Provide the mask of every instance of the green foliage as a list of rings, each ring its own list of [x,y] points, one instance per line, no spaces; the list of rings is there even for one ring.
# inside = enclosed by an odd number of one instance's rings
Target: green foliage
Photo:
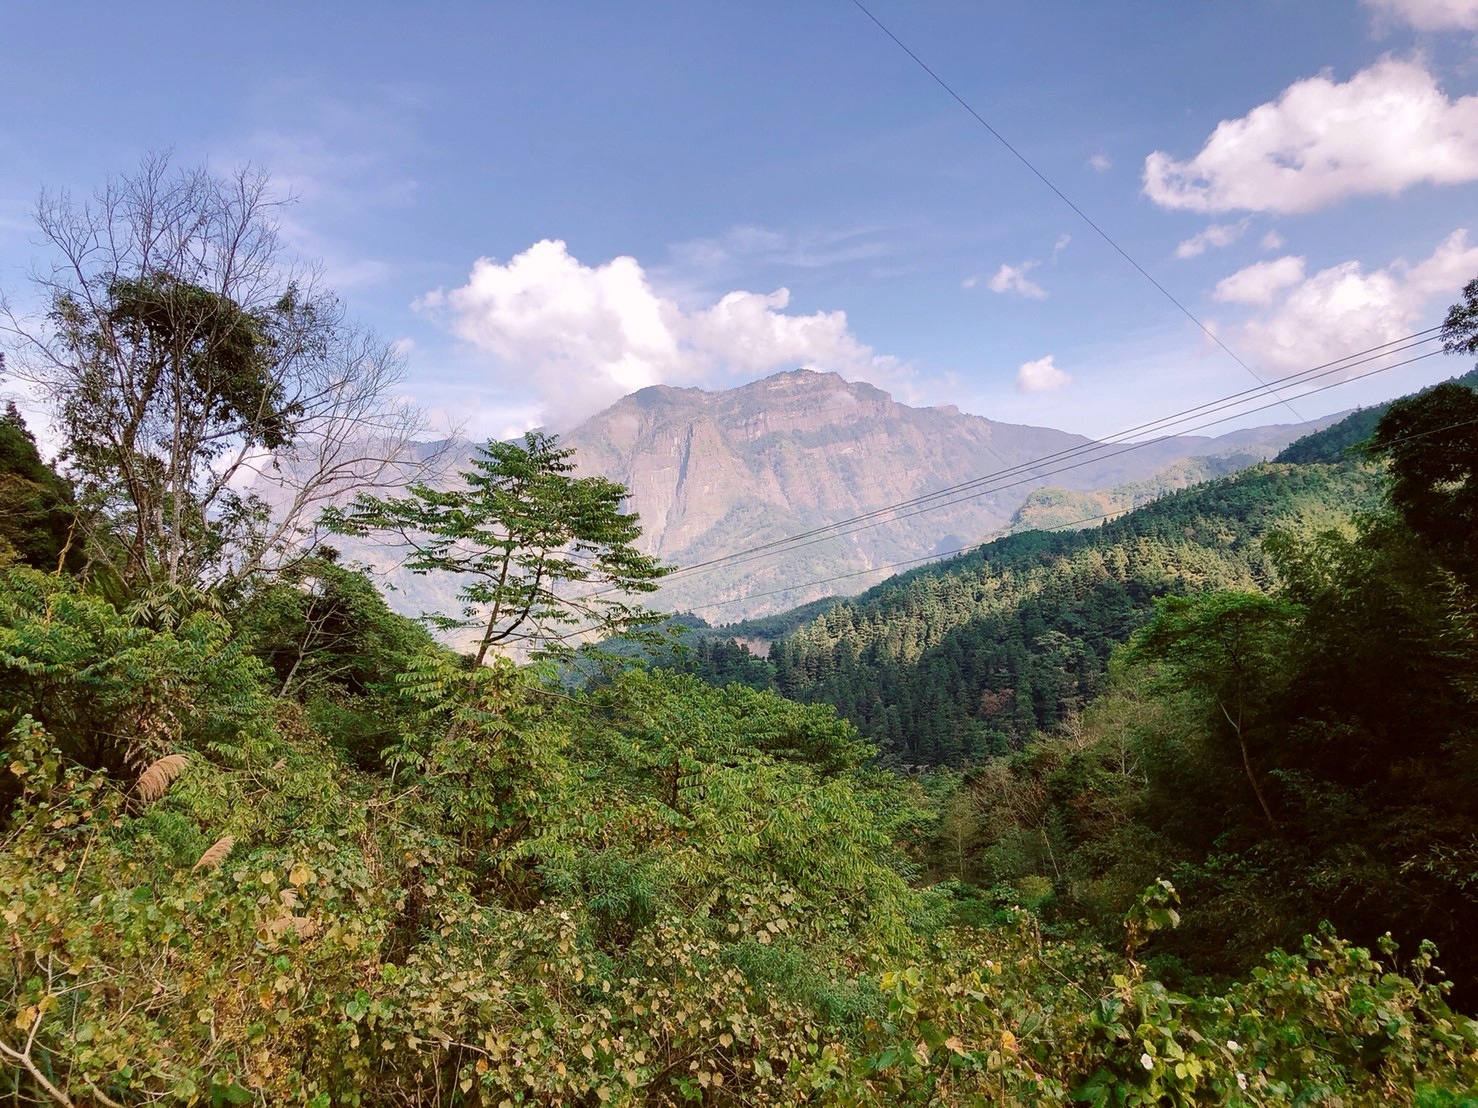
[[[632,545],[641,534],[638,517],[620,510],[627,490],[603,477],[572,477],[571,450],[558,447],[555,436],[530,431],[520,443],[487,442],[462,477],[465,489],[442,491],[423,484],[412,485],[409,497],[384,499],[361,494],[347,510],[333,509],[324,517],[331,530],[357,536],[386,532],[410,548],[404,565],[415,574],[442,572],[461,575],[466,581],[459,594],[464,606],[460,617],[438,617],[441,629],[479,628],[477,661],[480,665],[492,647],[525,645],[534,656],[568,656],[570,638],[585,634],[600,638],[637,631],[662,617],[626,603],[625,594],[651,592],[666,570]]]
[[[1464,937],[1478,922],[1471,899],[1478,823],[1465,797],[1477,771],[1473,726],[1478,660],[1471,592],[1435,559],[1428,543],[1391,516],[1374,516],[1353,537],[1341,532],[1268,540],[1283,587],[1277,596],[1228,592],[1164,600],[1154,621],[1116,661],[1109,690],[1074,724],[1007,761],[971,771],[949,797],[934,866],[987,884],[1043,876],[1056,890],[1047,914],[1056,920],[1089,919],[1107,940],[1114,919],[1159,869],[1187,896],[1186,926],[1156,946],[1191,973],[1241,973],[1271,945],[1292,943],[1326,919],[1367,945],[1389,930],[1406,942],[1432,937],[1450,953],[1445,963],[1465,1003],[1478,984],[1478,972]],[[951,838],[962,824],[970,830],[960,843]]]
[[[119,775],[183,746],[201,750],[237,747],[245,733],[261,730],[271,702],[260,684],[261,670],[221,617],[199,610],[166,631],[154,629],[68,579],[19,568],[0,571],[0,728],[7,730],[27,715],[49,730],[69,759]]]
[[[1353,506],[1375,506],[1380,485],[1377,477],[1349,463],[1342,468],[1265,466],[1166,497],[1090,532],[1020,534],[994,542],[951,562],[903,575],[829,611],[771,648],[777,688],[788,697],[830,703],[878,744],[891,763],[960,765],[1022,747],[1037,731],[1053,729],[1102,690],[1107,659],[1153,612],[1156,598],[1213,589],[1263,590],[1271,586],[1277,573],[1260,540],[1275,528],[1323,529],[1344,520]]]
[[[1449,381],[1411,398],[1392,403],[1369,442],[1368,454],[1389,459],[1391,478],[1389,502],[1407,525],[1426,542],[1448,568],[1466,576],[1470,585],[1478,582],[1478,392]]]
[[[1284,1105],[1326,1103],[1373,1106],[1463,1094],[1478,1077],[1478,1025],[1448,1009],[1441,985],[1430,983],[1430,952],[1424,949],[1404,977],[1392,965],[1327,934],[1308,941],[1299,955],[1275,953],[1244,983],[1219,996],[1179,995],[1098,947],[1071,941],[1043,942],[1030,916],[1017,912],[1010,927],[959,933],[934,958],[892,971],[881,979],[888,1009],[861,1043],[831,1047],[805,1086],[825,1102],[866,1105],[966,1103],[1132,1105]]]
[[[1449,312],[1444,321],[1442,334],[1445,349],[1451,353],[1478,354],[1478,278],[1474,278],[1463,288],[1463,299],[1450,307]]]
[[[537,705],[539,692],[505,667],[480,690],[481,711],[509,722],[463,749],[435,748],[391,784],[336,771],[320,738],[282,726],[257,752],[280,762],[236,768],[194,762],[161,800],[143,808],[107,780],[68,765],[33,722],[18,727],[5,768],[24,792],[0,851],[0,912],[16,938],[0,958],[1,1081],[24,1101],[54,1089],[76,1102],[164,1100],[278,1104],[676,1103],[821,1104],[1002,1103],[1204,1104],[1387,1103],[1404,1095],[1455,1096],[1478,1078],[1478,1026],[1448,1009],[1425,948],[1404,977],[1395,964],[1325,935],[1296,955],[1273,954],[1244,984],[1204,998],[1177,994],[1095,943],[1044,940],[1029,914],[1006,911],[999,926],[890,941],[880,923],[916,896],[869,866],[865,810],[800,786],[777,797],[784,764],[760,759],[741,789],[727,788],[712,769],[666,819],[654,793],[612,782],[592,808],[594,754],[570,745],[530,767],[514,731],[547,738],[569,719],[599,719],[614,703]],[[512,772],[511,807],[446,808],[452,792],[429,797],[437,774],[455,774],[477,790]],[[1156,937],[1174,924],[1165,883],[1147,893],[1131,922]],[[316,760],[318,803],[307,811],[281,802]],[[206,845],[228,826],[241,837],[219,865],[197,865]],[[533,820],[521,847],[503,829]],[[664,685],[669,709],[679,708],[680,682]],[[537,880],[540,899],[518,895]]]
[[[76,524],[76,510],[71,486],[40,458],[34,438],[12,402],[0,418],[0,565],[15,561],[40,569],[55,570],[61,565],[73,571],[81,566],[83,544],[71,542]]]
[[[254,590],[233,615],[238,634],[273,671],[276,696],[302,700],[317,731],[331,736],[346,758],[366,769],[378,765],[381,752],[399,739],[399,677],[417,664],[415,660],[438,649],[422,625],[392,612],[367,576],[322,555],[301,561],[275,581]]]

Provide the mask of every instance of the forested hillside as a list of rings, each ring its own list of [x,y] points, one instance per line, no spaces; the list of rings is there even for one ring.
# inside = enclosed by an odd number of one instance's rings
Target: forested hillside
[[[1107,523],[1084,531],[1019,533],[984,545],[965,555],[902,574],[853,599],[835,601],[799,627],[786,616],[700,635],[774,638],[765,663],[707,641],[698,646],[697,671],[721,683],[741,674],[746,684],[761,684],[767,666],[781,694],[807,702],[828,702],[878,744],[892,764],[958,765],[1018,748],[1038,730],[1050,730],[1098,694],[1111,652],[1151,617],[1159,598],[1230,587],[1265,591],[1275,586],[1278,573],[1263,540],[1276,533],[1304,534],[1349,527],[1354,516],[1378,506],[1385,480],[1377,469],[1347,452],[1356,431],[1373,427],[1364,411],[1291,446],[1289,451],[1332,461],[1266,464],[1164,496]],[[1103,504],[1055,503],[1037,493],[1027,512],[1053,516]],[[1118,503],[1132,503],[1139,489],[1127,487]],[[1458,380],[1461,384],[1478,383],[1478,372]]]
[[[1050,729],[1097,693],[1111,652],[1150,617],[1157,598],[1213,588],[1262,588],[1272,583],[1274,570],[1260,540],[1276,528],[1313,529],[1337,525],[1378,501],[1381,480],[1373,473],[1353,463],[1339,467],[1263,465],[1224,480],[1172,495],[1089,532],[1026,533],[998,540],[951,562],[914,571],[836,607],[771,647],[779,691],[804,701],[831,703],[899,763],[952,764],[1017,748],[1038,729]]]
[[[1003,539],[1008,561],[985,577],[977,560],[824,613],[866,613],[889,598],[949,596],[1016,627],[990,597],[1041,599],[1020,648],[1062,679],[1040,706],[1059,713],[1099,677],[1052,636],[1072,590],[1103,596],[1102,651],[1140,619],[1139,595],[1175,594],[1111,670],[1109,695],[1039,748],[926,784],[877,766],[877,748],[830,707],[614,659],[582,690],[558,682],[575,627],[644,642],[661,616],[642,606],[664,569],[639,552],[623,486],[578,472],[551,435],[485,445],[455,486],[321,496],[315,531],[294,532],[221,474],[260,448],[313,447],[325,381],[384,347],[337,325],[331,301],[307,302],[265,246],[248,281],[214,246],[261,225],[250,175],[179,174],[158,160],[114,185],[130,203],[57,216],[119,250],[160,225],[137,214],[181,209],[179,269],[107,270],[54,286],[35,376],[61,416],[65,469],[47,468],[18,420],[0,425],[4,462],[33,513],[7,522],[0,581],[0,1100],[49,1105],[939,1105],[1467,1105],[1478,1078],[1478,1023],[1455,1009],[1429,934],[1445,941],[1471,997],[1474,741],[1478,396],[1457,388],[1388,412],[1376,434],[1389,480],[1375,469],[1278,466],[1175,497],[1100,532]],[[477,654],[457,655],[401,615],[322,538],[385,532],[410,548],[419,572],[447,577],[458,601],[443,622],[475,630]],[[1319,526],[1339,503],[1382,492],[1389,508],[1358,528],[1253,549],[1276,520]],[[898,609],[911,659],[937,650]],[[1256,896],[1235,944],[1217,948],[1244,896]],[[1272,579],[1284,592],[1193,592]],[[1348,933],[1313,926],[1326,910]]]
[[[1360,940],[1436,941],[1467,1005],[1478,995],[1478,964],[1468,938],[1478,924],[1471,888],[1477,871],[1478,811],[1470,800],[1478,774],[1478,628],[1475,624],[1478,394],[1451,383],[1389,409],[1373,440],[1394,461],[1388,511],[1367,516],[1356,528],[1267,540],[1280,583],[1271,595],[1241,589],[1170,598],[1112,667],[1107,689],[1083,716],[1006,761],[970,771],[952,792],[941,834],[939,863],[967,881],[1029,887],[1049,914],[1110,924],[1147,879],[1167,874],[1194,909],[1163,948],[1181,971],[1237,973],[1270,944],[1288,944],[1325,921]]]

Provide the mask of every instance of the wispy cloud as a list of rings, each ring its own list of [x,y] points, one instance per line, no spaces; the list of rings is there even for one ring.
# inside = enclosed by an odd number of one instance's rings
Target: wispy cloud
[[[340,291],[385,283],[395,274],[388,261],[367,256],[348,244],[355,236],[339,231],[345,224],[361,218],[382,218],[384,213],[415,204],[420,184],[403,170],[407,151],[415,142],[416,122],[425,106],[415,88],[388,84],[363,100],[351,101],[324,91],[309,80],[271,81],[259,87],[248,103],[248,113],[256,122],[225,146],[225,160],[232,164],[250,162],[269,171],[276,191],[295,200],[280,222],[288,245],[304,256],[320,260],[329,283]]]
[[[1478,0],[1364,0],[1365,5],[1373,11],[1379,18],[1403,22],[1420,31],[1478,30]]]
[[[1049,295],[1046,289],[1035,281],[1027,277],[1028,273],[1046,264],[1055,265],[1059,257],[1071,242],[1071,235],[1065,233],[1058,236],[1046,258],[1027,259],[1017,264],[1002,263],[992,276],[984,280],[987,288],[996,293],[1011,293],[1033,299],[1045,299]],[[982,278],[976,274],[962,280],[962,287],[970,289],[982,283]]]
[[[1199,256],[1212,248],[1222,248],[1237,240],[1247,229],[1250,223],[1250,218],[1245,218],[1237,223],[1231,224],[1212,224],[1190,238],[1179,243],[1175,252],[1176,257],[1183,260]]]
[[[870,263],[894,256],[898,250],[888,229],[876,226],[784,231],[752,225],[738,225],[718,235],[687,240],[668,246],[668,264],[652,268],[652,276],[666,287],[703,289],[742,279],[757,273],[780,270],[815,271]]]
[[[1029,260],[1017,266],[1003,264],[987,282],[987,286],[991,291],[999,293],[1015,293],[1033,299],[1045,299],[1048,295],[1045,289],[1026,277],[1026,273],[1040,265],[1039,261]]]

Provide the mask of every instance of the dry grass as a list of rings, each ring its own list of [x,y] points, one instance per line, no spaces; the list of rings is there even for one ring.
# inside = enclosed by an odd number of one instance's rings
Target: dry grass
[[[234,836],[224,835],[203,853],[192,868],[192,873],[201,869],[214,870],[224,861],[231,852],[234,846],[235,840]]]
[[[145,803],[150,803],[162,797],[172,783],[182,772],[187,762],[186,756],[181,754],[171,754],[157,760],[148,766],[139,777],[135,786],[136,795]]]

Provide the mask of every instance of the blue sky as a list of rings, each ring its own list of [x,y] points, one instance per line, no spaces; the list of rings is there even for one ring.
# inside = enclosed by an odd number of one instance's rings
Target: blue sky
[[[877,383],[904,400],[1101,435],[1254,383],[846,0],[726,5],[636,3],[261,5],[243,8],[151,3],[6,6],[6,65],[0,69],[0,285],[24,306],[24,271],[42,256],[27,218],[42,187],[86,193],[151,150],[172,149],[178,163],[259,164],[297,198],[284,228],[295,250],[322,259],[351,312],[403,346],[409,395],[477,436],[572,422],[643,383],[725,387],[802,364]],[[1275,377],[1434,325],[1478,268],[1478,0],[1140,5],[873,1],[871,10],[1262,377]],[[1453,358],[1436,358],[1294,404],[1307,417],[1396,394],[1467,368]]]

